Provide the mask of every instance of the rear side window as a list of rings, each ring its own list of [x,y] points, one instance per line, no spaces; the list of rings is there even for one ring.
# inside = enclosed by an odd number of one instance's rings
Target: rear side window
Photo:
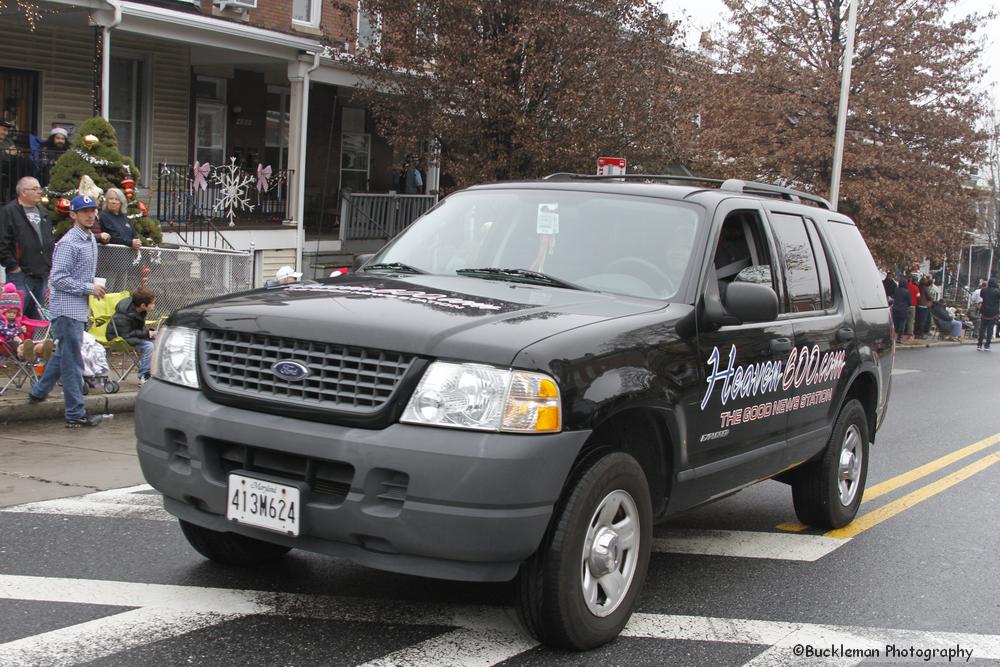
[[[770,217],[784,265],[786,282],[788,290],[790,312],[806,312],[822,310],[823,306],[821,297],[820,282],[813,250],[805,224],[805,220],[800,216],[772,213]]]
[[[833,242],[839,249],[846,268],[844,280],[852,284],[862,309],[870,309],[883,308],[887,306],[886,296],[876,264],[859,230],[853,225],[829,220],[828,229]]]

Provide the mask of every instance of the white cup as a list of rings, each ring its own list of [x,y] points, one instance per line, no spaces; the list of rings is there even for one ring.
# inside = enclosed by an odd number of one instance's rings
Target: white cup
[[[106,282],[107,282],[106,278],[100,277],[95,277],[94,280],[94,285],[97,286],[106,287]]]

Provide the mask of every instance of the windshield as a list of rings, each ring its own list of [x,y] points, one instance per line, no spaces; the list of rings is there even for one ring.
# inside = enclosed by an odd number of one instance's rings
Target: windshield
[[[678,292],[690,261],[699,218],[698,208],[670,200],[587,192],[548,190],[488,190],[454,194],[413,225],[368,263],[385,265],[398,263],[429,274],[459,275],[541,284],[540,273],[553,285],[569,284],[577,288],[650,298],[670,299]]]

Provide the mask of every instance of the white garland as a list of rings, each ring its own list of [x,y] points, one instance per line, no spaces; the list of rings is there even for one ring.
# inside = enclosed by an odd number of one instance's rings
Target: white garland
[[[74,148],[73,151],[82,157],[86,161],[91,164],[97,166],[108,166],[116,163],[112,161],[108,160],[104,160],[93,157],[78,148]]]

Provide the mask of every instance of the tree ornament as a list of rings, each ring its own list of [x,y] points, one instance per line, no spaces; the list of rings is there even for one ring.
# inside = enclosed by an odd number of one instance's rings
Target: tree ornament
[[[99,139],[96,135],[92,134],[88,134],[83,137],[83,144],[88,150],[100,143]]]
[[[134,180],[130,177],[126,177],[120,181],[123,190],[134,189],[136,184]]]
[[[148,208],[144,202],[139,201],[136,206],[139,212],[143,218],[148,217]]]
[[[60,198],[57,203],[56,207],[58,212],[63,215],[67,215],[70,211],[70,201],[65,198]]]
[[[40,201],[43,206],[48,206],[50,202],[50,200],[48,196],[47,195],[43,195]]]
[[[132,201],[134,197],[134,190],[131,188],[124,188],[123,190],[127,200]]]

